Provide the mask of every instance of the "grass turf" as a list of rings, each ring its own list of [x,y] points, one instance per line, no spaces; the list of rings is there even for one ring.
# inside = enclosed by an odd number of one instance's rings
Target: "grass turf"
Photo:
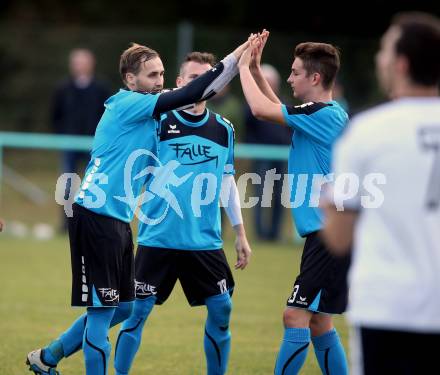
[[[61,333],[84,310],[70,307],[70,257],[67,237],[60,236],[48,241],[37,241],[33,239],[18,239],[2,235],[0,239],[1,258],[0,283],[2,290],[0,297],[0,374],[9,375],[22,374],[26,371],[24,360],[28,351],[46,344]],[[281,322],[283,309],[299,266],[300,250],[291,245],[253,242],[253,258],[247,270],[234,272],[236,287],[233,298],[234,305],[231,322],[232,346],[228,373],[235,375],[256,375],[271,374],[283,331]],[[205,307],[192,308],[188,306],[180,286],[176,285],[175,289],[168,301],[162,306],[156,306],[149,319],[144,330],[142,345],[134,363],[132,374],[169,374],[188,375],[205,373],[203,346],[203,328],[205,316]],[[80,352],[61,362],[58,368],[63,375],[84,374],[83,359]],[[312,350],[310,349],[302,374],[321,374]],[[343,317],[336,317],[335,324],[347,349],[347,328]],[[232,242],[226,242],[225,248],[230,264],[236,261]],[[114,346],[118,328],[111,330],[110,340]],[[114,374],[111,362],[109,374]]]

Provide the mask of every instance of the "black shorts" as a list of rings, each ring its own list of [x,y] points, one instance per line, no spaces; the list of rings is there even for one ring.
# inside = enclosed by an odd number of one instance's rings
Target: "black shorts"
[[[135,284],[136,298],[143,299],[153,295],[157,298],[155,304],[161,304],[166,301],[174,287],[175,283],[179,279],[188,302],[192,306],[205,305],[205,298],[228,292],[232,294],[234,283],[232,274],[223,250],[205,250],[201,251],[181,250],[149,247],[138,245],[135,261]]]
[[[361,327],[354,329],[352,337],[352,359],[353,375],[415,375],[436,374],[438,370],[434,369],[438,367],[438,344],[440,341],[440,333],[424,333],[378,329]]]
[[[306,237],[304,248],[301,259],[300,272],[295,281],[293,291],[287,302],[287,306],[307,309],[314,312],[319,312],[331,314],[339,314],[344,312],[346,308],[348,295],[347,278],[347,273],[350,263],[350,256],[340,257],[336,257],[330,254],[321,240],[319,232],[313,232]]]
[[[97,214],[74,203],[73,208],[73,217],[68,219],[68,224],[71,254],[72,280],[72,306],[86,306],[90,307],[111,306],[116,306],[121,302],[134,301],[134,260],[132,236],[130,225],[117,219]]]

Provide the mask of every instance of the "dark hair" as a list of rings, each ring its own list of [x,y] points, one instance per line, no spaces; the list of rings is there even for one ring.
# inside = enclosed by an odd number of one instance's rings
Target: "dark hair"
[[[180,73],[182,73],[184,66],[189,62],[195,62],[201,64],[208,64],[212,66],[216,65],[216,59],[214,55],[210,53],[206,52],[200,52],[194,51],[196,52],[191,52],[186,55],[180,67]]]
[[[409,64],[409,75],[414,83],[429,86],[438,84],[440,80],[440,19],[434,15],[418,12],[406,12],[397,14],[393,17],[392,24],[400,29],[401,34],[396,42],[395,49],[396,54],[405,56],[408,60]]]
[[[129,73],[138,74],[141,68],[141,64],[156,57],[160,57],[158,53],[154,50],[142,45],[136,43],[132,43],[130,47],[123,52],[120,58],[119,72],[124,83],[126,83],[126,74]]]
[[[315,73],[320,73],[322,80],[322,85],[325,89],[329,89],[333,86],[340,67],[340,52],[338,48],[330,44],[310,42],[305,42],[297,45],[294,52],[294,58],[300,58],[303,62],[304,68],[308,75]]]

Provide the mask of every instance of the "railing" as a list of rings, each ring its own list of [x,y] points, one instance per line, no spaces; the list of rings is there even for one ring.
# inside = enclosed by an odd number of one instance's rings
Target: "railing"
[[[24,148],[35,149],[88,151],[92,148],[93,137],[87,136],[58,135],[54,134],[34,133],[5,132],[0,132],[0,184],[3,176],[3,149],[7,147],[10,148]],[[288,157],[288,146],[278,146],[255,144],[236,144],[234,152],[236,158],[247,159],[286,160]]]
[[[38,187],[34,186],[29,181],[29,187],[24,187],[27,183],[23,177],[8,169],[3,164],[3,153],[5,148],[21,148],[49,150],[63,150],[86,151],[92,150],[93,137],[89,136],[79,136],[36,133],[4,132],[0,132],[0,195],[1,193],[2,181],[6,171],[8,176],[19,182],[20,190],[35,197],[42,196],[38,199],[44,201],[43,193],[38,191]],[[288,160],[289,146],[282,146],[255,144],[236,144],[234,151],[235,158],[242,159]],[[296,231],[294,237],[295,242],[301,241]]]

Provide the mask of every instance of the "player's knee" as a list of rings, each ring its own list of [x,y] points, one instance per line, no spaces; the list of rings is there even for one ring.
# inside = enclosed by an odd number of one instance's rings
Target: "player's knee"
[[[150,296],[150,297],[143,299],[136,299],[134,303],[133,309],[132,316],[137,319],[146,319],[152,310],[154,306],[156,300],[156,296]]]
[[[209,297],[206,301],[208,311],[208,315],[209,319],[213,321],[217,325],[223,327],[229,325],[230,316],[232,311],[232,301],[228,293],[217,296]]]
[[[317,315],[313,315],[310,321],[310,327],[312,336],[320,336],[331,330],[333,327],[332,319],[330,315],[316,314]]]
[[[294,308],[285,308],[283,315],[283,322],[285,327],[298,328],[308,328],[310,320],[310,313],[306,310]]]
[[[134,302],[130,301],[131,302],[121,302],[115,312],[115,314],[112,322],[112,326],[120,323],[125,320],[129,318],[133,311]]]

